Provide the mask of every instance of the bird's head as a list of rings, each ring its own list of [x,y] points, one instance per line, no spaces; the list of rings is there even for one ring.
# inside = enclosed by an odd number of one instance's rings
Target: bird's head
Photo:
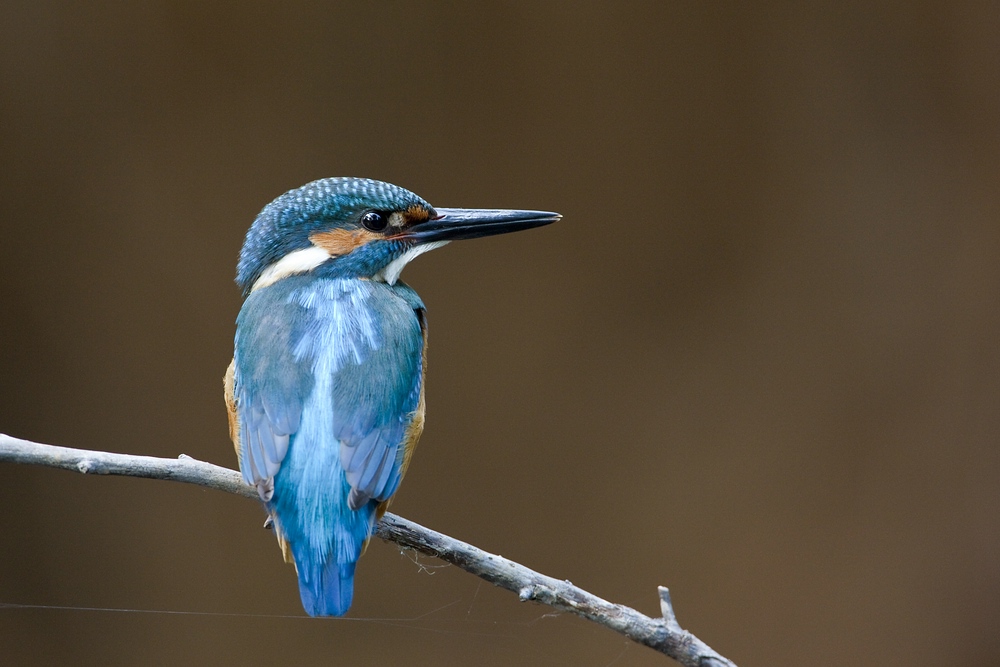
[[[434,208],[412,192],[388,183],[360,178],[329,178],[315,181],[281,195],[262,210],[247,233],[238,264],[236,281],[246,295],[290,275],[313,272],[346,277],[365,278],[395,283],[405,264],[423,252],[456,240],[506,233],[548,224],[561,218],[558,214],[538,211],[515,210]]]

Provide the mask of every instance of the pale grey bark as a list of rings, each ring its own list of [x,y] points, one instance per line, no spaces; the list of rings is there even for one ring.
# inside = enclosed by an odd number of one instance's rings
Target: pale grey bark
[[[682,629],[676,620],[667,588],[659,587],[662,618],[650,618],[629,607],[606,601],[571,584],[539,573],[508,559],[495,555],[387,512],[377,527],[376,536],[397,545],[439,558],[498,586],[517,593],[521,601],[534,601],[593,621],[670,657],[688,667],[735,667],[734,663],[721,656],[692,634]],[[87,474],[118,475],[186,482],[231,493],[259,501],[256,489],[245,484],[239,472],[181,455],[178,460],[66,448],[36,443],[0,434],[0,461],[60,468]]]

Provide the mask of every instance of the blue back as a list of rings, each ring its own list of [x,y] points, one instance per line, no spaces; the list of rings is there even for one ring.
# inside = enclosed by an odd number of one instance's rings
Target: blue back
[[[406,433],[418,405],[422,382],[421,300],[407,285],[349,278],[300,275],[286,278],[249,294],[236,322],[235,387],[241,434],[241,468],[249,484],[273,477],[273,494],[268,502],[278,528],[292,547],[304,608],[312,615],[342,615],[351,603],[355,564],[372,529],[377,506],[395,492],[401,479]]]

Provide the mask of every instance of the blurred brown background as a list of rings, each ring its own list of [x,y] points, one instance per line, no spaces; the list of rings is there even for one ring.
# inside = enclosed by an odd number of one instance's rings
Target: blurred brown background
[[[453,245],[416,261],[403,275],[430,307],[429,427],[393,510],[412,519],[654,615],[657,584],[670,585],[681,623],[740,665],[1000,665],[1000,308],[1000,14],[995,4],[901,3],[890,9],[751,8],[730,4],[381,3],[355,9],[250,2],[119,4],[5,3],[0,41],[0,432],[54,444],[173,457],[182,454],[234,466],[221,394],[240,298],[232,279],[242,237],[257,211],[278,194],[319,177],[356,174],[403,184],[439,206],[525,207],[560,211],[562,223],[533,232]],[[302,615],[294,579],[253,503],[186,485],[86,476],[0,464],[0,603],[210,613],[206,615],[0,608],[0,650],[8,664],[662,665],[669,661],[601,628],[527,604],[456,569],[375,542],[359,567],[353,621],[269,617]]]

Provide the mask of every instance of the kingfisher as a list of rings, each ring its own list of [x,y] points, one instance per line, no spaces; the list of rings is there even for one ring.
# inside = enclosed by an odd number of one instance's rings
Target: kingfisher
[[[528,210],[435,208],[412,192],[389,183],[360,178],[321,178],[278,197],[259,213],[247,233],[238,261],[236,281],[245,298],[236,325],[234,357],[224,378],[230,433],[245,482],[256,487],[285,559],[295,566],[302,604],[309,616],[342,616],[352,603],[354,571],[376,524],[399,487],[424,426],[427,328],[425,306],[415,291],[398,279],[405,265],[420,254],[454,241],[536,228],[561,219],[558,213]]]

